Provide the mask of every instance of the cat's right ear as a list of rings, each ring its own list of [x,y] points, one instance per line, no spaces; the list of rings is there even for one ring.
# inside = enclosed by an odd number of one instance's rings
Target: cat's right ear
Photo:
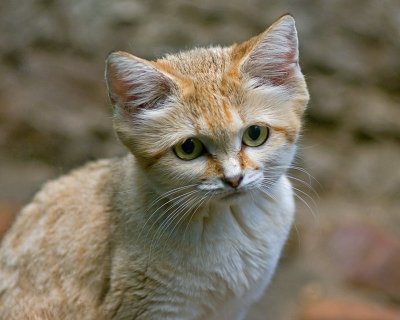
[[[174,81],[163,73],[158,70],[148,61],[136,57],[124,52],[113,52],[108,57],[106,61],[106,67],[105,76],[108,88],[109,97],[116,112],[132,117],[141,110],[146,109],[151,109],[159,107],[174,87]]]

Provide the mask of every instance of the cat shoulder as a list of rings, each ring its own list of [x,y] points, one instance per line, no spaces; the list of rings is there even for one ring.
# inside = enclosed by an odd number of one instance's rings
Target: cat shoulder
[[[80,238],[85,235],[77,232],[82,229],[86,233],[104,224],[104,229],[109,222],[107,214],[111,209],[110,200],[113,167],[118,160],[114,159],[108,159],[88,163],[82,167],[74,170],[69,173],[54,180],[47,182],[28,204],[21,210],[11,228],[3,240],[2,247],[15,250],[30,244],[35,238],[42,243],[45,239],[54,238],[49,244],[49,247],[57,237],[60,241],[63,236],[69,238]],[[76,235],[71,230],[77,231]],[[43,234],[48,235],[43,238]]]

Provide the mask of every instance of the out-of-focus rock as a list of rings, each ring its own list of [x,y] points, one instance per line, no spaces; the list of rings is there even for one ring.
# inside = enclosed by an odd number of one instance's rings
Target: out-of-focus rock
[[[333,298],[327,298],[307,304],[301,312],[299,318],[301,320],[398,320],[400,317],[400,310],[367,302],[363,302]]]
[[[371,226],[359,225],[354,226],[347,226],[339,228],[334,232],[331,241],[332,255],[335,263],[340,269],[347,281],[353,284],[381,291],[391,296],[396,299],[400,300],[400,238],[386,230]]]
[[[342,188],[351,194],[355,194],[370,198],[391,200],[399,202],[400,186],[400,155],[400,148],[389,142],[383,142],[370,145],[360,145],[353,150],[349,150],[349,156],[353,160],[347,164],[345,175],[342,179],[348,182]]]

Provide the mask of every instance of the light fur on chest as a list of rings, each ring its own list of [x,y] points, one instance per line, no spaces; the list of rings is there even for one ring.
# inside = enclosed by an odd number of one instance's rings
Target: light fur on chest
[[[125,297],[118,297],[127,303],[119,309],[117,318],[122,318],[134,308],[143,318],[184,319],[241,319],[250,305],[259,299],[268,283],[275,269],[283,244],[286,239],[293,218],[294,206],[289,182],[284,176],[274,189],[273,200],[260,192],[245,196],[233,203],[215,204],[206,205],[196,213],[197,218],[188,225],[183,225],[171,233],[166,229],[162,235],[152,234],[152,230],[137,229],[133,233],[139,233],[142,238],[128,246],[121,247],[119,252],[116,283],[122,282],[124,288],[116,287],[120,292],[124,291]],[[139,294],[141,300],[138,305],[138,287],[142,287],[137,279],[126,280],[139,272],[148,291]],[[132,226],[133,231],[135,222],[131,220]]]

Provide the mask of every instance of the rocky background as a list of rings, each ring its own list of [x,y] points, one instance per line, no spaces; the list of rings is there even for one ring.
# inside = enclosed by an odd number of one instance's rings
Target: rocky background
[[[296,165],[301,168],[291,174],[304,181],[296,184],[299,199],[297,220],[272,286],[263,300],[252,309],[248,319],[301,319],[305,320],[356,319],[400,319],[400,2],[396,0],[320,0],[277,1],[257,0],[169,0],[113,0],[0,0],[0,234],[4,232],[21,205],[26,203],[43,182],[89,160],[125,153],[112,132],[109,107],[103,77],[104,59],[111,50],[125,50],[149,59],[171,52],[195,46],[239,42],[262,31],[280,15],[289,11],[295,16],[300,39],[302,68],[307,78],[312,97],[306,119],[306,127]]]

